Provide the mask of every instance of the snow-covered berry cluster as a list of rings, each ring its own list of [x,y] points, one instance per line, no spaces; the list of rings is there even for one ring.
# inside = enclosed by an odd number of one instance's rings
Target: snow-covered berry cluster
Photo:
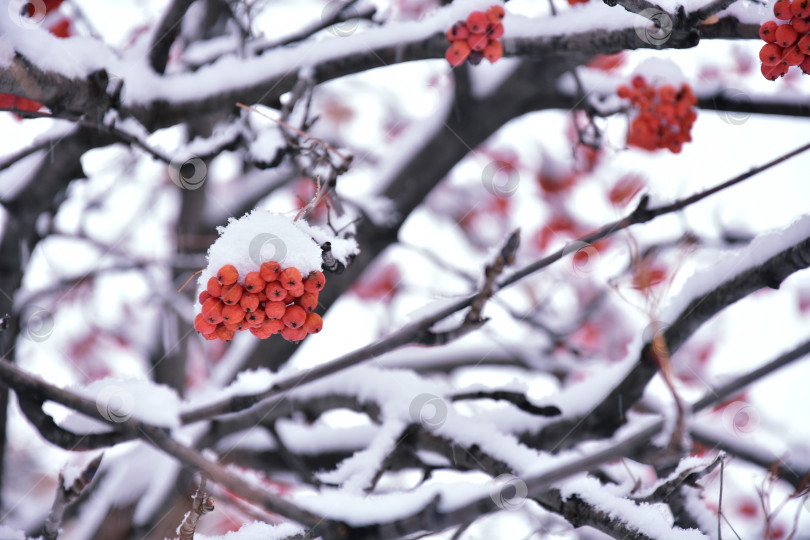
[[[445,57],[452,66],[456,67],[461,65],[468,58],[471,64],[478,65],[484,57],[492,63],[503,57],[503,47],[499,40],[503,35],[504,29],[501,23],[505,15],[504,9],[499,4],[489,8],[486,13],[479,11],[473,11],[468,17],[466,21],[458,21],[447,31],[446,36],[451,45],[447,50]]]
[[[759,35],[767,43],[760,49],[761,73],[766,79],[774,81],[788,73],[790,66],[797,66],[806,74],[810,74],[810,0],[778,0],[773,7],[774,15],[782,24],[776,21],[768,21],[761,25]]]
[[[695,106],[697,100],[689,84],[682,84],[680,90],[670,84],[665,84],[659,87],[649,85],[643,76],[637,75],[632,80],[631,86],[622,85],[618,90],[618,97],[629,100],[636,112],[630,123],[627,138],[627,145],[651,151],[661,148],[668,149],[674,153],[680,153],[683,143],[691,141],[691,128],[697,117]]]
[[[277,261],[267,261],[262,264],[258,271],[248,272],[240,284],[238,269],[229,264],[222,266],[215,276],[209,278],[206,289],[199,294],[201,312],[195,317],[195,327],[206,339],[230,341],[238,331],[248,330],[262,340],[280,332],[284,339],[293,342],[301,341],[306,335],[319,332],[323,324],[322,318],[314,312],[318,304],[318,296],[325,283],[324,275],[319,271],[311,272],[305,279],[296,267],[282,268]]]

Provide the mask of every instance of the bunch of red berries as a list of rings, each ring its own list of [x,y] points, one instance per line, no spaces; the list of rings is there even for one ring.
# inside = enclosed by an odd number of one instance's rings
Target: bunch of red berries
[[[762,63],[761,72],[766,79],[773,81],[785,75],[791,66],[797,66],[806,74],[810,74],[810,0],[779,0],[774,4],[773,11],[777,19],[787,22],[781,25],[775,21],[768,21],[761,25],[759,35],[766,43],[762,48],[759,55]]]
[[[478,65],[484,57],[492,63],[503,57],[503,46],[498,40],[503,36],[504,30],[501,22],[505,15],[504,9],[497,5],[489,8],[486,13],[479,11],[471,12],[466,21],[458,21],[447,31],[446,36],[451,45],[447,50],[445,57],[452,66],[457,67],[469,58],[471,64]]]
[[[682,84],[680,90],[669,84],[663,85],[659,88],[648,85],[643,76],[634,76],[631,87],[624,85],[618,89],[618,97],[630,100],[637,113],[631,122],[627,137],[627,144],[650,151],[660,148],[668,149],[674,153],[680,153],[683,143],[691,141],[690,129],[698,116],[694,107],[697,100],[689,84]]]
[[[227,342],[232,339],[237,331],[248,330],[262,340],[280,332],[283,338],[292,342],[299,342],[308,334],[318,333],[322,329],[323,319],[314,311],[318,304],[318,296],[325,283],[325,276],[319,271],[314,271],[304,278],[296,267],[289,267],[283,270],[276,261],[263,262],[259,271],[249,272],[240,284],[238,270],[232,265],[226,264],[208,281],[206,289],[200,295],[201,313],[196,316],[194,326],[207,340],[219,339]]]

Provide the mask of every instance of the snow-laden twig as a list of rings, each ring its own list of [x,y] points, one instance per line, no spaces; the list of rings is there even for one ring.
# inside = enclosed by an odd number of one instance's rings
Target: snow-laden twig
[[[192,497],[191,508],[185,515],[183,520],[178,527],[177,532],[179,536],[179,540],[194,540],[194,535],[199,521],[202,516],[214,510],[214,500],[211,498],[206,490],[207,478],[202,474],[199,486]]]
[[[84,492],[87,487],[92,481],[100,465],[103,456],[103,452],[86,465],[78,476],[67,486],[63,471],[58,474],[58,484],[55,499],[44,525],[42,536],[43,540],[55,540],[58,538],[61,525],[66,509],[78,499]]]

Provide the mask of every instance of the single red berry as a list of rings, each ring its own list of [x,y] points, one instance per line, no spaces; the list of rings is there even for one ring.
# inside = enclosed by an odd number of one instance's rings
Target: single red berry
[[[318,304],[318,297],[316,294],[305,292],[303,295],[296,299],[295,303],[303,308],[306,312],[311,312],[315,310]]]
[[[294,328],[300,328],[304,323],[306,319],[306,311],[301,307],[296,305],[292,305],[287,307],[284,315],[281,320],[287,327]]]
[[[498,5],[494,5],[487,10],[486,15],[488,19],[492,24],[496,24],[501,22],[505,16],[505,12],[502,6]]]
[[[203,337],[207,340],[214,340],[219,339],[219,337],[216,332],[216,329],[214,332],[206,334],[202,334]]]
[[[473,33],[467,38],[467,42],[469,45],[472,51],[483,51],[490,39],[485,34]]]
[[[500,39],[504,33],[504,29],[502,24],[498,23],[499,24],[494,24],[489,26],[486,33],[489,38],[494,39]]]
[[[293,303],[296,297],[293,293],[298,291],[292,291],[288,290],[287,289],[285,298],[281,301],[286,305],[290,305],[289,304]]]
[[[284,315],[287,309],[285,304],[281,302],[267,302],[265,306],[265,313],[268,319],[276,320],[281,319]]]
[[[806,0],[793,0],[790,7],[791,13],[794,17],[804,18],[810,16],[810,1]]]
[[[216,331],[216,324],[208,322],[201,313],[195,317],[194,324],[194,328],[202,334],[210,334]]]
[[[207,300],[211,298],[212,296],[206,289],[199,294],[198,301],[201,306],[206,300]]]
[[[768,80],[773,81],[777,80],[782,74],[782,66],[779,64],[774,65],[770,65],[763,63],[761,66],[761,72],[764,77]]]
[[[783,55],[783,49],[779,46],[773,43],[766,43],[761,49],[759,55],[760,59],[764,65],[773,66],[781,62]]]
[[[217,278],[212,276],[208,281],[206,289],[212,297],[220,297],[222,294],[222,285]]]
[[[773,10],[774,14],[778,19],[787,21],[792,17],[791,8],[791,2],[788,0],[779,0],[773,5]]]
[[[275,281],[268,283],[265,289],[265,294],[268,300],[273,301],[279,301],[283,300],[287,293],[286,289],[282,285],[279,281]]]
[[[810,55],[810,35],[804,35],[799,40],[797,44],[798,49],[801,53],[806,55]]]
[[[325,285],[325,277],[323,273],[319,271],[313,271],[304,281],[304,287],[307,292],[317,293],[321,291]]]
[[[302,340],[306,337],[307,333],[303,328],[298,328],[284,327],[281,331],[282,337],[288,341],[295,343]]]
[[[445,56],[447,60],[453,67],[457,67],[464,63],[464,61],[470,56],[470,48],[468,43],[464,40],[456,40],[447,50]]]
[[[467,22],[467,27],[471,33],[482,34],[484,33],[487,27],[489,20],[486,14],[480,11],[473,11],[468,17]]]
[[[245,311],[238,305],[226,305],[223,309],[223,321],[227,324],[235,324],[243,320],[245,316]]]
[[[323,322],[322,317],[315,313],[309,313],[303,326],[302,327],[308,334],[312,334],[317,333],[321,331],[323,326]]]
[[[246,314],[245,320],[250,327],[254,327],[259,326],[263,323],[266,318],[266,313],[262,310],[257,310]]]
[[[247,313],[253,312],[257,310],[259,305],[259,299],[258,295],[249,293],[244,293],[241,298],[239,304],[242,309]]]
[[[216,333],[221,341],[228,341],[232,340],[235,334],[234,330],[225,325],[222,325],[217,328]]]
[[[793,18],[790,24],[796,30],[798,34],[802,35],[810,32],[810,18]],[[774,38],[775,41],[775,35]]]
[[[488,44],[483,51],[484,57],[492,63],[496,62],[499,59],[503,56],[503,49],[502,45],[499,41],[491,40]]]
[[[469,34],[469,31],[464,21],[458,21],[447,31],[446,35],[448,42],[452,43],[457,40],[461,40],[466,39]]]
[[[222,300],[226,305],[232,305],[237,304],[240,300],[243,293],[243,289],[241,285],[237,283],[231,284],[233,285],[223,287]]]
[[[805,56],[805,58],[801,64],[800,63],[799,67],[805,75],[806,74],[810,74],[810,56]]]
[[[251,292],[255,292],[262,291],[266,287],[266,283],[264,279],[262,279],[259,272],[249,272],[245,277],[245,283],[244,287],[246,291]]]
[[[241,321],[233,323],[226,323],[225,326],[235,332],[243,331],[249,328],[248,322],[243,319]]]
[[[798,38],[798,33],[789,23],[778,27],[775,32],[776,39],[775,43],[784,48],[794,44]]]
[[[233,265],[227,264],[221,267],[217,273],[217,277],[220,283],[224,286],[232,285],[236,283],[239,275],[237,269]]]
[[[297,287],[303,283],[301,273],[296,267],[290,267],[282,271],[279,281],[284,288],[288,290],[293,289]]]
[[[766,42],[771,43],[775,42],[776,38],[775,36],[775,32],[778,26],[775,21],[767,21],[760,26],[759,33],[760,37]]]
[[[791,66],[798,66],[803,62],[805,55],[798,48],[796,44],[785,49],[784,54],[784,62]]]
[[[632,78],[631,83],[634,88],[640,89],[646,86],[647,86],[646,81],[643,76],[637,75]]]
[[[272,261],[269,261],[262,263],[259,272],[260,276],[265,282],[269,282],[277,280],[279,275],[281,271],[279,263]]]
[[[267,299],[267,297],[265,291],[259,291],[261,292],[257,293],[257,296],[259,300],[260,304],[265,302]]]
[[[222,313],[224,306],[220,300],[212,297],[203,304],[201,308],[201,313],[204,319],[210,323],[217,324],[223,320]]]

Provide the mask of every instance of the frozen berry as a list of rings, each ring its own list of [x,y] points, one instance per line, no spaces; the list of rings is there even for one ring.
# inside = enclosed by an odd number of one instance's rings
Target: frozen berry
[[[222,313],[224,305],[220,300],[212,297],[203,304],[201,308],[201,314],[206,321],[213,324],[217,324],[223,320]]]
[[[311,312],[315,310],[318,304],[318,297],[316,294],[305,292],[303,295],[296,299],[295,303],[303,308],[306,312]]]
[[[226,305],[232,305],[237,304],[240,300],[243,293],[243,287],[237,283],[235,283],[229,286],[223,287],[222,300]]]
[[[470,47],[467,41],[459,40],[454,42],[447,50],[445,56],[447,60],[453,67],[457,67],[464,63],[464,61],[470,56]]]
[[[280,319],[283,317],[287,309],[285,304],[281,302],[267,302],[265,306],[265,313],[268,319],[274,319],[272,320]]]
[[[232,340],[235,334],[234,330],[225,325],[222,325],[217,328],[216,333],[221,341],[228,341]]]
[[[216,324],[208,322],[203,316],[202,314],[198,314],[195,318],[194,323],[194,328],[202,334],[208,334],[213,333],[216,329]]]
[[[243,320],[245,316],[245,311],[238,305],[226,305],[223,309],[223,319],[226,324],[234,324],[239,322]]]
[[[471,33],[478,34],[483,34],[485,31],[489,22],[486,14],[480,11],[473,11],[468,17],[467,22],[467,27]]]
[[[775,21],[767,21],[760,26],[759,32],[760,38],[767,42],[770,43],[776,41],[775,32],[778,26]]]
[[[284,327],[281,331],[282,337],[288,341],[293,342],[298,342],[302,340],[306,337],[307,333],[303,328],[298,328]]]
[[[790,25],[786,24],[778,27],[775,32],[776,44],[782,47],[787,47],[795,43],[798,38],[798,32]]]
[[[243,331],[249,328],[249,324],[244,319],[234,323],[226,323],[225,326],[235,332]]]
[[[302,328],[304,330],[309,334],[319,333],[322,329],[323,323],[322,318],[318,314],[314,313],[309,313]]]
[[[491,40],[483,51],[484,57],[491,63],[495,62],[502,57],[503,53],[503,48],[501,43],[497,41]]]
[[[249,326],[254,327],[262,324],[266,318],[266,313],[262,310],[257,310],[246,314],[245,319],[248,322]]]
[[[306,319],[306,312],[302,307],[295,305],[287,306],[284,316],[282,317],[282,321],[287,327],[294,328],[300,328],[304,323]]]
[[[282,271],[279,281],[284,288],[288,290],[293,289],[297,287],[302,284],[302,277],[300,271],[294,267],[290,267]]]
[[[784,62],[791,66],[796,66],[800,65],[803,61],[805,56],[799,49],[796,44],[785,49],[784,54]]]
[[[459,21],[448,30],[446,36],[448,41],[451,43],[457,40],[462,40],[466,39],[469,34],[469,31],[467,27],[465,22]]]
[[[240,307],[246,312],[249,313],[253,312],[257,310],[259,305],[259,297],[255,294],[246,293],[242,295],[239,303]]]
[[[798,49],[802,54],[806,55],[810,55],[810,35],[805,35],[798,41],[797,45]]]
[[[772,66],[777,64],[781,61],[783,54],[783,49],[779,46],[772,43],[767,43],[761,49],[759,55],[761,62],[765,65]]]
[[[207,290],[212,297],[220,297],[222,293],[222,285],[217,278],[212,276],[207,283]]]
[[[488,29],[486,33],[489,38],[494,39],[499,39],[503,36],[504,32],[503,24],[497,24],[491,25]]]
[[[291,298],[287,299],[287,304],[295,300],[293,299],[300,297],[306,292],[302,283],[294,288],[287,290],[288,294]]]
[[[198,301],[201,306],[206,300],[207,300],[211,298],[212,296],[206,289],[199,294]]]
[[[237,269],[233,265],[227,264],[222,267],[218,271],[216,276],[220,283],[224,286],[232,285],[236,283],[239,275]]]
[[[810,16],[810,0],[793,0],[790,7],[791,13],[794,17],[804,18]]]
[[[219,339],[219,337],[216,332],[216,329],[214,332],[206,334],[202,334],[203,338],[207,340],[215,340]]]
[[[783,75],[782,70],[782,64],[770,65],[763,63],[761,66],[761,71],[763,75],[767,80],[774,81]]]
[[[791,6],[791,2],[788,0],[779,0],[773,5],[773,10],[774,14],[778,19],[787,21],[792,17]]]
[[[810,19],[806,18],[793,18],[790,24],[796,30],[798,34],[802,35],[805,34],[810,33]],[[775,35],[774,38],[775,41]]]
[[[472,51],[483,51],[489,42],[489,38],[484,34],[473,33],[466,39]]]
[[[245,277],[245,282],[244,287],[246,291],[251,292],[256,292],[264,290],[266,284],[265,280],[261,277],[259,272],[249,272]]]
[[[805,56],[805,58],[801,64],[800,63],[799,67],[805,74],[810,74],[810,56]]]
[[[265,294],[268,300],[273,301],[279,301],[283,300],[287,293],[285,288],[277,280],[272,282],[268,283],[265,289]]]
[[[487,10],[486,15],[488,19],[492,24],[496,24],[503,20],[505,13],[503,7],[498,5],[494,5]]]
[[[261,264],[259,273],[261,278],[266,282],[270,283],[269,282],[277,280],[279,276],[281,271],[279,263],[272,261],[268,261]]]
[[[322,290],[325,284],[325,277],[323,273],[319,271],[313,271],[304,281],[304,287],[307,292],[317,293]]]

